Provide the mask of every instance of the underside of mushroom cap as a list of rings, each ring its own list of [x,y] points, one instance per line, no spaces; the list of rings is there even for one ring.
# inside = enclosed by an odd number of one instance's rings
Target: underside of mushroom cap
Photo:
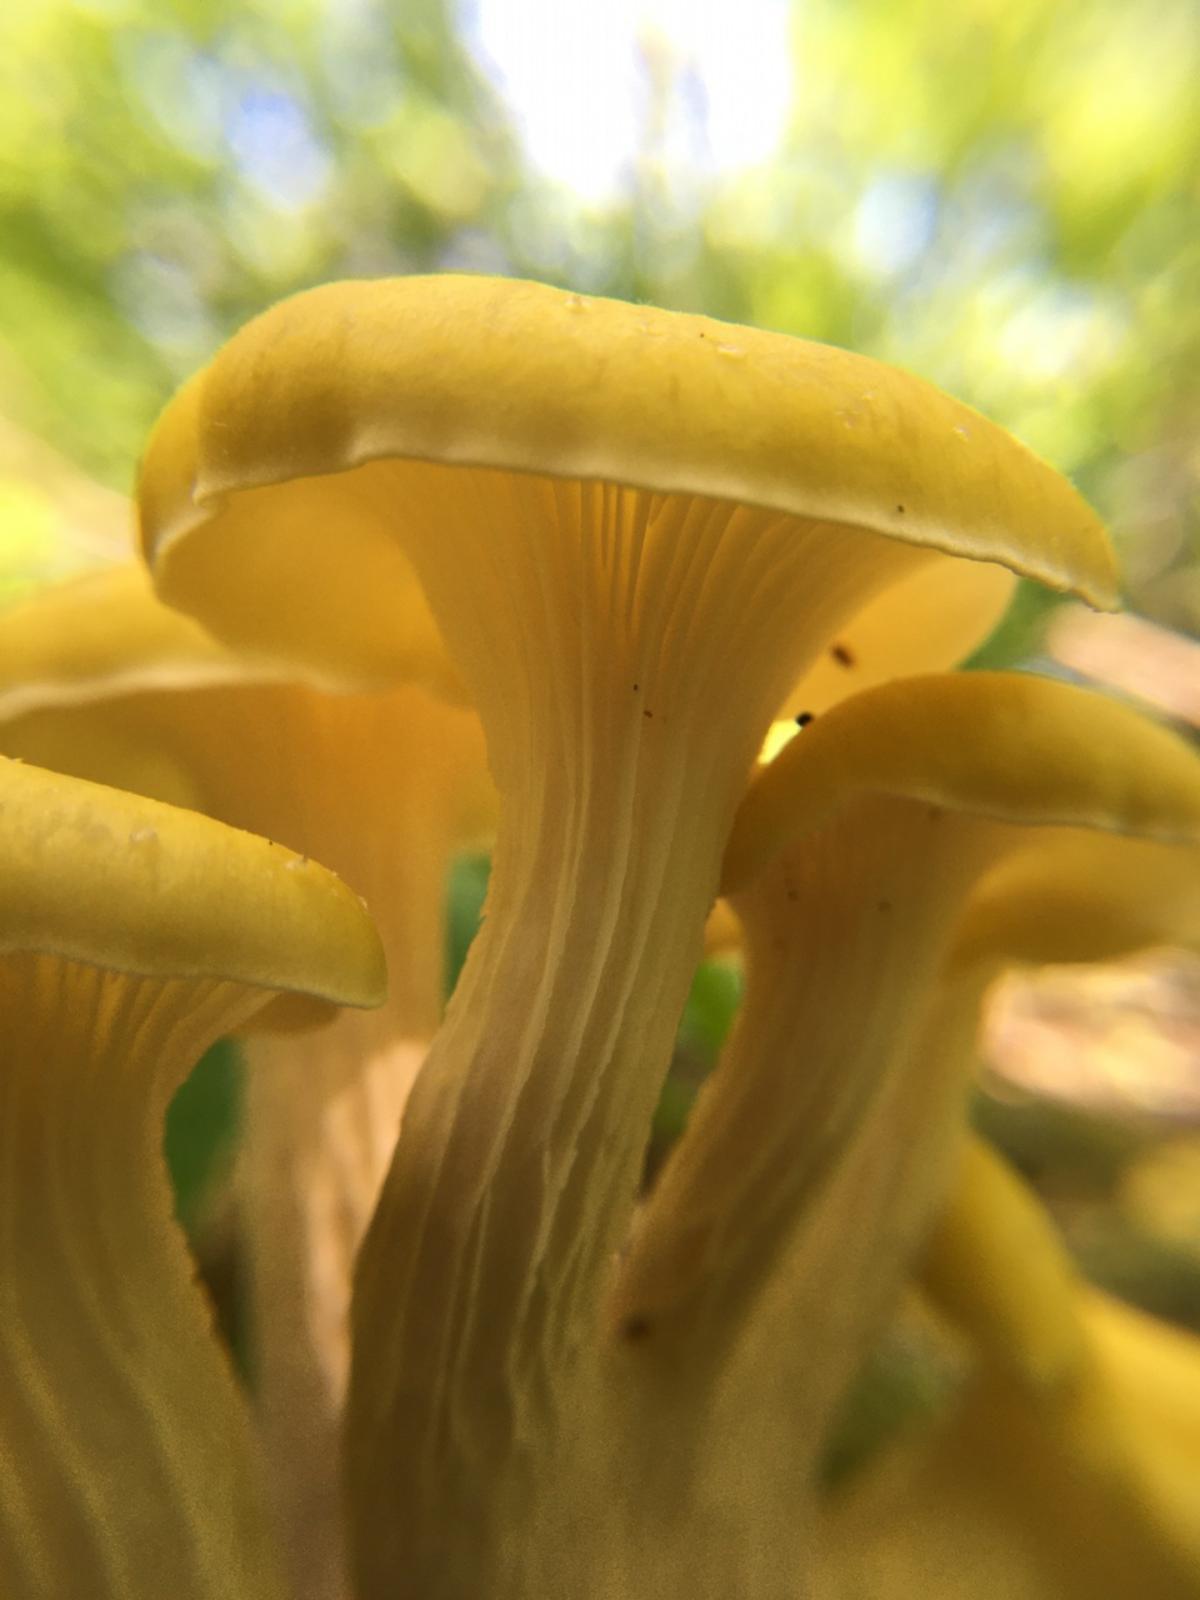
[[[216,597],[218,576],[233,553],[254,567],[256,604],[266,592],[295,612],[293,644],[300,650],[319,607],[322,630],[342,628],[368,661],[386,657],[385,640],[357,642],[331,614],[351,605],[362,629],[372,593],[405,590],[407,572],[369,478],[370,463],[403,459],[500,469],[712,499],[860,530],[1010,568],[1105,606],[1117,595],[1112,554],[1098,519],[1066,481],[995,425],[916,378],[840,349],[688,315],[568,294],[534,283],[450,275],[327,285],[287,300],[244,328],[168,407],[149,443],[139,489],[143,546],[164,595],[229,628],[232,600]],[[323,550],[294,541],[297,522],[321,521],[331,530]],[[207,524],[204,554],[188,552],[185,577],[176,572],[188,531]]]
[[[463,699],[462,685],[446,653],[421,587],[397,543],[384,530],[369,496],[347,496],[341,479],[324,477],[297,453],[304,441],[293,442],[292,465],[269,490],[248,477],[241,493],[223,499],[217,541],[205,540],[199,553],[188,544],[185,581],[156,569],[155,585],[163,599],[194,615],[241,654],[316,672],[326,687],[369,689],[413,681],[451,700]],[[208,369],[204,369],[185,384],[160,418],[143,459],[139,482],[142,541],[146,555],[158,552],[152,531],[166,512],[176,533],[213,521],[198,499],[197,473],[206,452],[205,429],[221,430],[250,423],[208,416]],[[316,527],[322,536],[298,546],[295,536],[299,527]],[[229,558],[238,581],[229,582]]]
[[[1004,567],[984,561],[936,559],[927,561],[879,593],[842,625],[824,653],[812,662],[792,691],[782,713],[789,722],[799,715],[809,720],[847,697],[896,678],[956,668],[992,634],[1008,607],[1017,586],[1014,574]],[[784,740],[775,739],[772,754]]]
[[[0,951],[52,954],[110,969],[156,977],[222,978],[348,1005],[369,1006],[381,1003],[386,986],[383,955],[375,928],[357,896],[327,870],[269,841],[165,804],[0,758]]]

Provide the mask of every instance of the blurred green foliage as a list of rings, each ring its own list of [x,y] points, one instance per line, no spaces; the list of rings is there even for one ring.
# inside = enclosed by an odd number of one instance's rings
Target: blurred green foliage
[[[445,970],[447,996],[453,992],[471,943],[481,922],[490,872],[490,857],[485,851],[462,854],[453,863],[448,877]]]
[[[699,1090],[714,1067],[732,1027],[742,998],[743,983],[740,965],[730,957],[704,960],[697,969],[678,1029],[674,1056],[660,1095],[647,1152],[644,1177],[649,1182],[684,1129]]]
[[[251,9],[222,0],[44,0],[0,14],[0,410],[115,487],[128,488],[145,429],[173,387],[245,319],[284,294],[326,278],[456,268],[529,274],[583,289],[698,309],[855,346],[921,372],[997,417],[1075,477],[1116,529],[1135,603],[1163,620],[1192,627],[1200,620],[1196,369],[1200,352],[1199,34],[1193,0],[1099,0],[1053,8],[1034,0],[968,0],[948,11],[907,0],[806,0],[793,10],[794,110],[774,159],[719,178],[686,166],[663,135],[667,102],[702,122],[705,108],[668,46],[644,51],[645,141],[619,202],[591,209],[529,168],[507,107],[471,50],[472,7],[430,0],[393,7],[380,0],[267,0]],[[755,4],[746,0],[737,26],[754,27]],[[28,538],[10,514],[5,540]]]
[[[189,1234],[197,1234],[205,1220],[205,1209],[212,1197],[214,1184],[226,1177],[240,1131],[243,1090],[243,1065],[239,1049],[233,1040],[221,1040],[212,1047],[173,1097],[165,1121],[164,1150],[175,1193],[177,1214]]]

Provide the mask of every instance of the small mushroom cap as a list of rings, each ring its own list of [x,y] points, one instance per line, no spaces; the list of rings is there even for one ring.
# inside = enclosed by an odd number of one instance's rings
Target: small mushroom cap
[[[303,662],[273,658],[260,639],[243,640],[236,654],[188,615],[165,604],[155,592],[148,569],[139,561],[130,561],[90,572],[40,591],[4,614],[0,631],[0,719],[9,720],[26,712],[110,700],[124,694],[286,681],[332,690],[354,687]],[[463,689],[412,576],[391,620],[397,650],[411,677],[449,699],[462,700]]]
[[[383,954],[375,928],[358,897],[329,871],[269,841],[165,804],[0,758],[0,952],[35,952],[150,977],[223,979],[346,1005],[371,1006],[381,1003],[387,986]]]
[[[154,597],[149,574],[143,566],[130,562],[89,573],[46,589],[5,613],[0,628],[0,716],[7,720],[29,710],[109,699],[128,689],[188,687],[236,681],[245,677],[248,669],[192,619],[168,608]]]
[[[959,967],[1000,959],[1025,965],[1109,961],[1161,944],[1200,948],[1200,848],[1089,832],[1049,830],[1034,844],[997,864],[974,892],[955,940],[954,963]]]
[[[1111,551],[1097,517],[1069,484],[1001,429],[917,378],[837,348],[694,316],[569,294],[536,283],[450,275],[328,285],[286,300],[245,327],[166,409],[149,443],[140,481],[141,534],[161,591],[231,637],[261,638],[268,627],[276,645],[383,670],[407,569],[387,526],[396,485],[370,477],[369,463],[407,459],[619,483],[651,491],[712,498],[861,530],[1004,566],[1107,606],[1117,585]],[[356,469],[367,474],[352,486],[327,481]],[[202,551],[184,535],[206,523]],[[240,582],[227,585],[228,564],[236,552]]]
[[[885,684],[839,704],[812,724],[758,774],[738,812],[725,858],[723,892],[731,892],[756,875],[792,840],[809,833],[857,793],[890,793],[1015,824],[1081,826],[1182,844],[1200,842],[1200,760],[1182,739],[1119,703],[1088,690],[1024,673],[933,674]]]

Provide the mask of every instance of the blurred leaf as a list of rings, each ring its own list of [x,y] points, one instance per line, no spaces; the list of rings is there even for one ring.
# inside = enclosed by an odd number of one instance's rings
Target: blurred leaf
[[[473,853],[458,857],[451,867],[447,887],[446,995],[451,994],[456,985],[469,948],[479,928],[490,872],[490,856],[484,853]]]
[[[235,1042],[226,1039],[212,1046],[173,1098],[166,1117],[164,1149],[176,1196],[177,1215],[190,1233],[201,1219],[213,1180],[224,1174],[233,1153],[240,1130],[243,1093],[243,1063]]]

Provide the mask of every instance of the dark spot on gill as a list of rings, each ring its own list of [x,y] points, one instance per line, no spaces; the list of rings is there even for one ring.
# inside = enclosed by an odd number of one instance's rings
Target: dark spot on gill
[[[623,1319],[619,1329],[620,1337],[629,1342],[639,1342],[649,1337],[652,1331],[652,1324],[647,1316],[641,1314],[633,1314]]]

